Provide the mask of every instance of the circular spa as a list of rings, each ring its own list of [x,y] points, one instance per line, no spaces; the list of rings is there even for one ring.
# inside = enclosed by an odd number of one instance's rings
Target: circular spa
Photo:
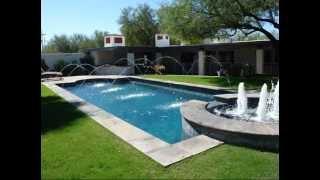
[[[190,127],[191,126],[195,133],[204,134],[226,143],[244,146],[271,151],[278,151],[279,137],[279,81],[275,88],[268,92],[266,83],[263,85],[259,97],[248,97],[244,89],[244,84],[240,82],[237,96],[232,101],[226,102],[219,100],[208,102],[193,100],[187,102],[182,105],[180,110],[183,118],[184,126],[188,126],[188,130],[191,134]]]

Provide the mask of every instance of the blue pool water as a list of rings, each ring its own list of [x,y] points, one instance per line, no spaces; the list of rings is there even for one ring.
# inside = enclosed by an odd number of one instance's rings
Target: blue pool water
[[[70,86],[65,86],[64,88],[83,99],[105,110],[135,126],[171,144],[178,142],[186,138],[182,129],[180,106],[183,102],[193,99],[205,101],[209,101],[213,100],[213,94],[200,93],[196,91],[184,90],[160,85],[156,85],[135,81],[130,81],[121,84],[115,83],[113,84],[105,80],[94,82],[88,82],[81,84],[82,83]]]

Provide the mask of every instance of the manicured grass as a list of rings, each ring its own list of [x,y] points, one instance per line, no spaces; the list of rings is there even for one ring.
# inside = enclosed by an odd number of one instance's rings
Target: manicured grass
[[[264,178],[271,179],[278,179],[278,153],[263,152],[241,147],[229,145],[222,145],[177,163],[165,168],[160,165],[123,141],[82,113],[70,104],[66,102],[44,86],[42,86],[41,93],[41,97],[42,111],[41,115],[42,121],[42,138],[41,157],[42,179],[113,179],[117,178],[136,179],[153,179],[157,178],[178,179],[215,179],[220,178],[247,179],[251,178],[258,179]]]
[[[164,80],[168,80],[182,82],[198,84],[214,86],[223,87],[234,89],[236,89],[239,83],[240,82],[244,82],[247,89],[260,89],[263,84],[263,83],[267,83],[270,88],[271,83],[270,83],[273,78],[269,76],[257,76],[245,78],[243,77],[229,77],[230,83],[229,85],[227,78],[226,77],[208,76],[187,75],[144,75],[144,77]],[[276,83],[275,79],[273,83]]]

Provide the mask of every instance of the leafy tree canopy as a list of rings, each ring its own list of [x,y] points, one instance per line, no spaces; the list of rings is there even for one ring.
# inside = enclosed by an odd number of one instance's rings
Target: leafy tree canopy
[[[154,38],[155,34],[159,32],[158,23],[156,19],[156,12],[146,4],[143,4],[139,5],[135,8],[129,7],[122,10],[121,15],[118,22],[121,26],[120,30],[122,34],[126,37],[126,45],[133,46],[141,45],[154,46]]]
[[[167,31],[170,35],[182,40],[192,43],[197,43],[206,38],[225,38],[233,36],[240,32],[246,36],[257,32],[261,33],[272,41],[277,41],[274,35],[266,29],[264,25],[267,23],[271,24],[275,29],[279,29],[278,16],[279,8],[278,1],[274,0],[193,0],[175,0],[171,3],[162,5],[158,12],[161,30]]]

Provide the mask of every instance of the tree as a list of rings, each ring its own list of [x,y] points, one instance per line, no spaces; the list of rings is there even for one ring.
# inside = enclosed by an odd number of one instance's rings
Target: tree
[[[118,22],[121,25],[120,30],[122,34],[126,37],[126,44],[130,46],[143,45],[155,46],[154,45],[154,36],[158,31],[158,24],[156,20],[156,15],[154,10],[150,8],[147,4],[138,5],[138,7],[136,8],[129,7],[122,10],[121,15]]]
[[[192,42],[198,41],[205,38],[230,37],[234,36],[239,32],[243,33],[246,36],[258,32],[264,34],[273,44],[276,50],[278,49],[278,43],[277,39],[273,34],[263,26],[267,23],[272,25],[275,29],[279,29],[278,17],[279,9],[279,5],[277,0],[196,0],[175,0],[170,4],[165,4],[160,8],[159,13],[160,27],[166,30],[171,34],[182,40],[186,40]],[[276,51],[278,57],[278,51]]]
[[[52,42],[54,41],[49,41],[46,46],[45,44],[42,50],[42,52],[47,53],[53,53],[58,52],[56,45]]]
[[[99,48],[104,47],[104,36],[108,35],[109,33],[106,31],[101,31],[95,30],[93,35],[92,40],[94,44],[94,47]]]
[[[48,43],[48,45],[44,48],[44,52],[62,52],[66,53],[73,52],[69,38],[65,35],[60,35],[62,36],[55,35]]]
[[[82,49],[93,48],[99,48],[104,46],[104,36],[108,34],[107,32],[101,31],[96,30],[90,38],[87,36],[83,34],[74,34],[70,36],[62,35],[55,35],[48,43],[43,49],[43,52],[52,53],[57,52],[70,53],[74,52],[78,52]]]
[[[260,40],[267,40],[268,38],[263,34],[257,32],[255,33],[249,34],[251,35],[246,35],[240,32],[241,33],[236,34],[234,39],[238,41],[245,41]]]
[[[171,38],[177,39],[185,43],[189,44],[199,43],[205,38],[210,36],[201,32],[201,30],[206,28],[206,23],[203,23],[203,19],[197,17],[193,17],[188,14],[192,9],[191,4],[186,2],[180,1],[176,1],[171,4],[163,4],[158,11],[159,22],[161,31],[169,33]]]
[[[70,47],[72,52],[77,52],[81,49],[86,48],[90,48],[90,47],[92,44],[91,40],[86,36],[82,34],[73,34],[69,39]]]

